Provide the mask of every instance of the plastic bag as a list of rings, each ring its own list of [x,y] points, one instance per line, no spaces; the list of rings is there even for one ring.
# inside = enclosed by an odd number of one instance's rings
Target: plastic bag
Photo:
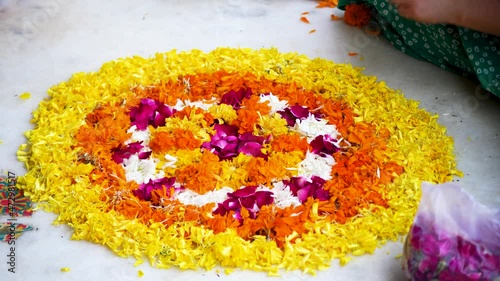
[[[425,183],[422,186],[422,196],[417,214],[405,242],[402,265],[406,275],[410,280],[432,280],[451,281],[474,280],[500,281],[500,210],[488,208],[480,204],[456,185],[451,183],[436,185]]]

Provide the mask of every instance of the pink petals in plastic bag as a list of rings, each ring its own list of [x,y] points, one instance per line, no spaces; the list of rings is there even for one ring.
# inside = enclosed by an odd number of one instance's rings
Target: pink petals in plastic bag
[[[407,238],[403,260],[403,267],[408,278],[415,281],[426,280],[457,281],[467,280],[482,281],[497,280],[500,276],[500,212],[481,205],[458,187],[453,184],[432,185],[424,183],[422,187],[423,193],[418,212],[413,225]]]

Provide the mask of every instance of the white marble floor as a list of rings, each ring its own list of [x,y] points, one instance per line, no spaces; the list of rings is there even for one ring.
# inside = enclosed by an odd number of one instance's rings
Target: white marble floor
[[[449,134],[455,138],[459,167],[466,175],[458,182],[479,200],[490,206],[500,206],[500,102],[496,98],[484,96],[475,84],[426,63],[415,60],[400,53],[383,40],[368,36],[358,30],[330,20],[331,9],[315,9],[315,2],[308,0],[251,0],[150,0],[146,1],[118,0],[101,1],[51,0],[0,0],[0,141],[0,169],[9,169],[23,175],[24,169],[15,156],[17,148],[25,141],[22,133],[32,128],[30,113],[46,95],[46,90],[52,85],[67,79],[75,72],[97,70],[102,63],[120,57],[135,55],[148,56],[173,49],[186,50],[194,48],[209,51],[219,46],[260,48],[265,47],[276,47],[283,52],[291,51],[365,67],[365,73],[386,81],[390,87],[402,90],[408,98],[419,100],[423,108],[440,115],[439,122],[447,127]],[[143,270],[145,275],[141,280],[246,280],[267,279],[265,274],[246,271],[237,271],[228,276],[216,272],[167,270],[152,269],[146,263],[134,269],[133,260],[116,257],[103,247],[82,241],[70,241],[71,229],[66,226],[51,226],[54,215],[39,211],[31,218],[24,218],[24,222],[34,225],[39,230],[26,233],[17,242],[16,274],[7,272],[7,243],[0,243],[0,280],[138,280],[137,269]],[[283,280],[368,280],[393,281],[404,280],[397,257],[402,248],[401,243],[391,243],[378,250],[374,255],[357,258],[347,266],[340,268],[335,260],[331,268],[313,277],[292,271],[274,279]],[[301,13],[309,10],[309,26],[299,21]],[[32,93],[31,99],[21,100],[18,95],[24,92]],[[61,267],[70,267],[71,272],[60,273]],[[357,52],[362,56],[350,57],[347,52]],[[308,34],[311,29],[316,29],[316,33]]]

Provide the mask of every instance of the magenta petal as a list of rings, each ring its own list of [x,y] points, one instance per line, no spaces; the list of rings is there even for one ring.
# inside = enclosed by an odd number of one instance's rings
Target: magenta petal
[[[439,253],[438,241],[437,240],[432,234],[424,234],[421,239],[422,251],[425,255],[430,256],[437,256]]]
[[[287,180],[283,181],[285,185],[289,186],[292,193],[292,194],[296,196],[297,195],[297,191],[301,189],[307,182],[306,178],[302,177],[293,177],[289,180]]]
[[[419,226],[413,225],[411,231],[411,237],[410,241],[411,245],[415,250],[419,250],[421,246],[420,245],[420,238],[422,234],[422,230]]]
[[[175,183],[176,178],[174,177],[164,177],[164,178],[156,180],[155,181],[156,184],[159,184],[168,188],[168,187],[172,187]]]
[[[249,195],[251,196],[245,197],[240,198],[241,205],[246,208],[250,210],[252,210],[254,207],[256,203],[256,199],[254,195]]]
[[[229,136],[238,136],[238,127],[233,125],[216,124],[215,123],[214,128],[216,131],[216,135],[220,137]]]
[[[260,157],[265,156],[261,151],[262,145],[254,142],[248,142],[239,147],[238,151],[242,153],[247,155],[251,155],[255,157]]]
[[[265,142],[266,138],[261,136],[256,136],[251,133],[244,133],[239,136],[239,140],[243,142],[255,142],[261,144],[262,144]]]
[[[238,212],[240,211],[236,212],[235,211],[234,218],[241,222],[243,221],[243,219],[240,212]]]
[[[131,157],[131,155],[136,153],[140,151],[143,147],[141,143],[143,142],[133,142],[135,143],[131,143],[125,147],[120,147],[112,149],[113,155],[112,153],[112,158],[116,163],[121,164],[123,163],[124,159],[127,159]]]
[[[221,160],[228,160],[233,158],[237,156],[238,154],[234,152],[226,152],[222,153],[216,153],[216,155],[218,155]]]
[[[290,107],[290,112],[297,118],[302,120],[308,117],[310,113],[307,107],[304,107],[299,105],[295,105]]]
[[[483,257],[483,267],[489,270],[495,270],[496,268],[500,268],[500,255],[495,256],[491,254],[485,254]]]
[[[151,193],[153,190],[160,189],[164,187],[169,188],[173,186],[175,182],[175,177],[171,177],[169,178],[165,178],[154,180],[150,180],[146,183],[141,184],[139,188],[135,190],[132,191],[134,195],[138,197],[139,199],[148,201],[151,200]],[[184,188],[177,188],[177,190],[182,189]]]
[[[249,210],[249,216],[251,219],[255,219],[257,216],[257,211]]]
[[[317,176],[312,176],[311,179],[312,183],[316,186],[318,187],[316,188],[322,188],[323,186],[326,182],[325,180]]]
[[[274,198],[272,196],[273,193],[269,191],[260,191],[256,192],[258,186],[246,186],[234,192],[226,194],[230,197],[223,202],[224,203],[219,203],[217,209],[212,213],[217,214],[225,215],[227,211],[231,210],[235,212],[235,218],[242,222],[243,218],[242,219],[240,211],[242,207],[248,210],[250,218],[256,218],[257,213],[262,206],[271,204],[274,202]]]
[[[316,198],[322,201],[324,201],[329,200],[330,196],[329,192],[325,190],[321,189],[318,189],[314,194],[314,198]]]
[[[124,159],[128,159],[131,156],[125,152],[120,150],[121,151],[117,151],[113,152],[112,156],[112,160],[116,163],[118,164],[122,164],[124,160]]]
[[[246,133],[239,136],[238,127],[231,125],[214,124],[214,128],[217,132],[212,137],[210,142],[206,142],[202,144],[202,148],[209,149],[221,159],[224,160],[237,156],[240,152],[248,155],[252,155],[256,157],[268,157],[260,151],[266,138],[252,135],[251,133]]]
[[[143,152],[139,153],[138,158],[141,159],[148,159],[152,153],[152,151],[148,151],[150,152]]]
[[[278,112],[287,122],[288,126],[294,126],[297,120],[303,120],[307,118],[312,114],[308,108],[300,105],[295,105]],[[319,112],[315,114],[313,114],[316,118],[320,118],[321,114]]]
[[[163,104],[158,101],[155,102],[156,107],[156,111],[153,118],[150,123],[152,125],[155,127],[164,126],[166,123],[165,119],[171,117],[175,112],[175,110]]]
[[[166,117],[160,114],[155,114],[154,118],[153,119],[152,125],[155,127],[164,126],[166,123]]]
[[[232,211],[240,210],[240,204],[238,199],[234,198],[229,198],[223,202],[224,206],[227,210],[234,210]]]
[[[231,90],[231,91],[223,95],[220,102],[222,104],[227,104],[232,106],[235,110],[239,109],[243,100],[249,98],[252,94],[251,89],[240,89],[239,91],[235,91]]]
[[[141,100],[141,105],[153,108],[154,109],[158,108],[157,107],[157,104],[155,100],[149,98],[145,98]]]
[[[222,141],[220,142],[225,142],[224,146],[215,145],[213,146],[219,147],[221,152],[223,153],[228,152],[237,152],[238,144],[239,143],[234,142],[230,142]]]
[[[214,215],[217,215],[218,214],[222,216],[226,215],[227,211],[224,205],[225,204],[219,203],[218,202],[218,207],[213,212]]]
[[[206,148],[204,149],[212,150],[213,148],[211,144],[212,143],[211,141],[207,141],[207,142],[202,143],[201,148]]]
[[[437,267],[439,262],[439,258],[434,256],[428,256],[424,258],[418,266],[418,270],[421,273],[429,272],[432,273],[436,270]],[[419,279],[422,280],[431,280],[429,279]]]
[[[166,118],[171,117],[176,111],[175,109],[171,108],[168,106],[162,103],[158,102],[156,102],[157,107],[156,111],[157,109],[158,114],[165,117]]]
[[[132,191],[133,195],[140,199],[141,200],[145,200],[145,196],[143,190],[137,189]]]
[[[257,205],[260,208],[265,205],[269,205],[273,203],[274,202],[274,198],[272,197],[273,193],[269,191],[259,191],[255,193],[255,194]]]
[[[239,198],[244,197],[250,196],[250,195],[254,194],[257,188],[257,186],[246,186],[246,187],[239,189],[232,193],[232,195]]]
[[[127,151],[131,153],[136,153],[140,151],[143,148],[142,141],[138,142],[136,142],[128,144],[127,147]]]
[[[320,200],[328,200],[330,197],[329,193],[323,189],[325,181],[321,178],[316,176],[312,176],[310,180],[304,177],[294,177],[287,181],[287,180],[283,181],[284,184],[289,187],[293,195],[298,197],[298,198],[302,203],[306,201],[308,197],[316,198]]]
[[[293,126],[296,124],[297,117],[292,114],[289,108],[286,108],[283,110],[277,112],[281,115],[281,117],[287,121],[287,125],[292,127]]]
[[[311,141],[310,145],[312,148],[312,152],[319,155],[323,149],[323,138],[322,136],[318,136],[312,141]]]
[[[331,155],[336,152],[340,150],[340,148],[336,146],[336,140],[334,139],[329,135],[320,135],[315,138],[310,144],[312,148],[312,152],[323,157],[327,155]]]
[[[172,116],[175,111],[169,107],[159,102],[152,99],[147,98],[141,100],[139,106],[132,108],[130,111],[131,124],[136,126],[139,130],[145,130],[149,124],[155,127],[162,126],[165,124],[165,119]]]
[[[308,197],[309,197],[309,190],[307,189],[301,189],[297,191],[297,196],[300,202],[302,203],[306,202]]]
[[[154,115],[154,113],[157,107],[154,100],[150,99],[142,99],[141,102],[138,107],[132,108],[130,112],[131,122],[132,125],[136,125],[136,127],[140,130],[145,130],[149,124],[150,120]]]
[[[211,146],[216,148],[223,149],[227,146],[228,143],[229,142],[223,139],[218,139],[220,140],[213,141],[211,142]]]

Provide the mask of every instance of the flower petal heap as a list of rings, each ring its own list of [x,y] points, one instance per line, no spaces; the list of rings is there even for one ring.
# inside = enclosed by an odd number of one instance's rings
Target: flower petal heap
[[[285,108],[284,110],[278,111],[278,113],[286,120],[288,125],[290,126],[294,126],[297,122],[297,120],[303,120],[310,116],[311,115],[315,116],[317,118],[319,117],[318,114],[312,114],[308,108],[300,105],[296,105]]]
[[[113,154],[112,158],[116,163],[121,164],[122,164],[125,159],[129,159],[133,154],[135,154],[139,153],[138,158],[141,159],[147,159],[151,155],[152,151],[145,152],[141,152],[144,146],[139,142],[134,142],[129,144],[124,147],[122,146],[112,149]]]
[[[328,155],[332,155],[336,152],[340,150],[339,141],[335,139],[330,135],[326,134],[327,135],[320,135],[318,136],[311,142],[312,152],[321,156],[324,157]]]
[[[261,150],[266,140],[266,137],[256,136],[249,133],[238,134],[238,127],[231,125],[227,125],[215,124],[214,126],[216,133],[212,137],[210,142],[206,142],[202,144],[202,148],[208,149],[218,156],[222,160],[226,160],[234,158],[240,153],[257,157],[261,157],[265,158],[266,156]]]
[[[232,211],[236,214],[233,216],[241,222],[243,219],[241,215],[241,209],[244,208],[248,211],[252,219],[256,218],[256,214],[263,206],[272,204],[274,202],[274,198],[272,196],[273,193],[269,191],[257,191],[257,186],[248,186],[231,193],[227,194],[229,198],[222,203],[218,203],[218,207],[213,213],[223,216]]]
[[[170,178],[165,177],[160,179],[154,180],[150,179],[149,182],[141,184],[137,190],[133,190],[132,193],[140,199],[143,200],[150,201],[152,196],[152,191],[161,189],[165,188],[169,197],[174,194],[171,193],[171,188],[174,187],[175,177],[168,177]],[[184,189],[179,187],[178,187],[172,190],[177,191]]]
[[[149,98],[141,99],[139,106],[135,107],[130,110],[131,122],[132,125],[136,125],[139,130],[145,130],[149,124],[156,127],[165,125],[165,119],[171,116],[175,113],[175,110],[158,101]]]
[[[75,75],[67,82],[54,86],[34,114],[35,129],[27,133],[28,143],[19,148],[18,157],[27,166],[28,174],[19,178],[18,186],[43,208],[58,214],[57,223],[69,223],[74,229],[73,239],[84,239],[105,245],[120,256],[134,256],[140,261],[146,256],[155,267],[166,268],[177,266],[183,269],[225,267],[259,270],[277,274],[281,268],[302,270],[309,273],[329,266],[332,258],[338,258],[343,265],[354,255],[372,253],[378,246],[407,232],[418,205],[420,181],[443,182],[458,174],[453,151],[453,142],[433,116],[374,78],[362,75],[358,69],[296,54],[283,54],[273,49],[253,50],[221,48],[206,54],[199,51],[159,54],[147,59],[133,57],[106,64],[96,73]]]
[[[302,203],[306,202],[309,197],[321,200],[322,201],[329,200],[330,196],[329,192],[323,189],[323,187],[326,181],[321,178],[313,175],[310,179],[303,177],[295,177],[284,181],[285,186],[289,186],[291,191],[292,191],[293,195],[297,196]]]
[[[220,102],[221,104],[225,104],[230,105],[236,110],[240,109],[242,103],[244,99],[249,99],[252,94],[252,93],[251,89],[243,89],[243,88],[237,91],[232,90],[222,96]]]

